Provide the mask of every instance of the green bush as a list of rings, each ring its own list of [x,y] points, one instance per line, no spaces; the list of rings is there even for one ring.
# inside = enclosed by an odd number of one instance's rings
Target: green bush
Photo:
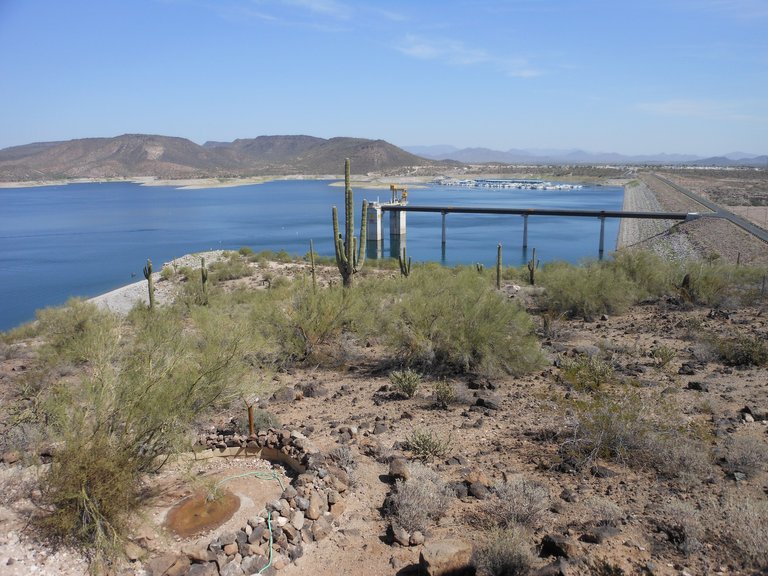
[[[721,360],[726,364],[732,366],[761,366],[768,363],[768,347],[762,338],[740,335],[730,338],[720,339],[716,341],[716,349]]]
[[[383,330],[383,338],[397,360],[407,366],[415,366],[437,373],[479,372],[485,374],[511,373],[519,374],[532,370],[541,364],[541,356],[530,317],[516,304],[509,301],[490,287],[486,279],[467,269],[454,271],[426,264],[413,271],[407,282],[382,284],[390,289],[378,314]]]
[[[637,298],[637,289],[635,283],[631,281],[623,271],[607,262],[590,262],[578,267],[563,263],[553,263],[545,265],[539,275],[539,283],[546,288],[544,302],[547,309],[589,319],[601,314],[623,313]]]
[[[578,390],[596,391],[600,389],[614,378],[614,370],[612,364],[595,356],[583,355],[579,355],[573,358],[567,357],[562,359],[561,364],[561,375],[564,380]]]
[[[226,258],[213,263],[209,267],[209,280],[214,283],[251,276],[253,272],[248,264],[248,260],[236,252],[229,252]],[[191,272],[190,278],[195,277],[195,272]],[[199,269],[197,273],[199,277]]]
[[[417,372],[409,369],[401,371],[399,370],[390,373],[389,378],[392,385],[396,392],[407,398],[412,398],[415,394],[421,382],[421,375]]]
[[[428,430],[422,430],[418,429],[413,431],[406,441],[407,448],[411,451],[414,457],[420,460],[426,461],[430,461],[436,458],[441,458],[447,455],[451,445],[451,438],[442,438],[438,434]]]
[[[239,395],[245,379],[245,337],[232,317],[214,313],[207,308],[194,308],[189,316],[183,316],[180,306],[151,310],[137,308],[129,316],[124,330],[118,330],[114,317],[78,303],[73,307],[45,315],[44,336],[50,340],[53,359],[78,358],[85,368],[49,390],[41,401],[41,421],[47,425],[50,436],[62,439],[64,443],[52,466],[40,480],[44,487],[43,502],[51,513],[42,522],[57,535],[109,556],[140,496],[141,486],[138,479],[142,473],[155,470],[165,461],[162,457],[189,448],[191,424],[205,411],[226,405]]]

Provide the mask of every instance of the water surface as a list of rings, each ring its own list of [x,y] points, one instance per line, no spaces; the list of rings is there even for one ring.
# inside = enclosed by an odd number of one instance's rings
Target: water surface
[[[32,188],[0,189],[0,331],[34,318],[35,309],[61,304],[73,296],[91,297],[142,278],[142,267],[150,257],[158,271],[164,262],[188,253],[248,246],[257,251],[268,249],[306,255],[311,238],[318,253],[333,255],[330,208],[334,203],[343,209],[343,188],[329,186],[330,181],[279,181],[240,187],[185,190],[168,187],[147,187],[125,182],[58,185]],[[482,262],[490,266],[495,260],[497,243],[503,243],[505,264],[521,264],[530,256],[522,251],[522,216],[447,215],[447,244],[444,254],[441,245],[441,215],[409,213],[406,240],[408,254],[415,261],[442,261],[448,264]],[[414,205],[461,205],[527,208],[567,208],[620,210],[624,191],[615,187],[590,187],[569,191],[516,190],[430,186],[409,190],[409,202]],[[598,255],[599,220],[583,218],[529,217],[529,248],[536,248],[540,261],[565,260],[573,262]],[[389,198],[389,191],[356,189],[356,228],[359,232],[360,201]],[[606,248],[614,248],[619,220],[608,219],[606,223]],[[382,256],[398,253],[385,236]]]

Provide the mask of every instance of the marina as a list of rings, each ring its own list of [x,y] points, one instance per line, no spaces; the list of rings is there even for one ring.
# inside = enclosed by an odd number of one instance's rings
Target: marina
[[[461,179],[439,178],[432,181],[432,184],[444,186],[452,186],[476,188],[494,188],[507,189],[530,190],[578,190],[583,188],[581,184],[559,183],[554,183],[547,181],[536,179]]]

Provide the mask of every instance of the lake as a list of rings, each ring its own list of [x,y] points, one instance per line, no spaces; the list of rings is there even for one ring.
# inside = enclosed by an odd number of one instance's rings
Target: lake
[[[146,186],[124,182],[73,184],[40,187],[0,189],[0,331],[32,319],[37,308],[62,304],[72,296],[91,297],[141,279],[146,258],[151,258],[157,272],[169,260],[188,253],[248,246],[257,251],[267,249],[305,255],[313,238],[317,253],[332,256],[331,205],[339,206],[343,222],[343,187],[328,186],[332,181],[292,180],[236,187],[187,190],[166,186]],[[503,243],[505,265],[523,264],[529,256],[522,251],[522,216],[448,214],[446,250],[441,249],[441,214],[410,213],[407,217],[407,253],[415,261],[441,261],[447,264],[481,262],[491,266],[495,261],[497,243]],[[617,210],[623,205],[622,187],[586,187],[575,190],[521,190],[430,185],[409,190],[410,205],[435,205]],[[596,218],[529,217],[529,248],[535,248],[541,262],[556,260],[576,261],[597,257],[600,226]],[[355,233],[359,233],[360,201],[390,198],[389,190],[355,189]],[[606,219],[606,249],[614,249],[619,219]],[[393,248],[385,238],[383,256],[389,256]]]

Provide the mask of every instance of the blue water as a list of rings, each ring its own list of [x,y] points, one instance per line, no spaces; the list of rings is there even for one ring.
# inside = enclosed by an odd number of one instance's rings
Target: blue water
[[[269,249],[304,255],[312,238],[318,253],[332,255],[331,205],[343,206],[343,188],[328,186],[329,181],[278,181],[257,185],[184,191],[171,187],[144,187],[130,182],[78,184],[0,190],[0,331],[32,319],[37,308],[62,304],[71,296],[93,296],[142,278],[142,267],[150,257],[158,271],[163,263],[184,254],[213,249],[236,249],[246,245],[257,251]],[[522,264],[529,256],[521,250],[523,217],[448,214],[446,252],[441,249],[441,215],[412,213],[407,215],[407,251],[414,261],[442,261],[449,264],[495,261],[497,243],[503,243],[505,264]],[[566,208],[620,210],[624,191],[615,187],[591,187],[570,191],[514,190],[433,186],[409,189],[410,205],[463,205],[530,208]],[[574,262],[597,255],[599,227],[598,219],[529,217],[529,248],[535,247],[540,261],[563,260]],[[356,189],[356,228],[358,232],[361,200],[387,199],[390,191]],[[606,219],[606,247],[612,250],[618,233],[618,220]],[[381,254],[386,257],[398,251],[386,238]]]

